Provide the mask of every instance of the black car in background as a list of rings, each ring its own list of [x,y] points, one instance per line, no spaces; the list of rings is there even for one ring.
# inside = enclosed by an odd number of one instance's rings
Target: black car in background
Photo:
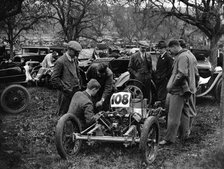
[[[204,78],[208,78],[207,77],[211,76],[212,70],[212,66],[209,60],[209,58],[211,55],[211,51],[207,49],[190,49],[192,53],[193,53],[197,60],[197,66],[199,73],[200,76]]]
[[[18,62],[22,62],[33,61],[42,62],[42,61],[46,55],[52,51],[56,51],[59,55],[60,56],[64,54],[65,48],[64,47],[56,46],[48,46],[50,47],[44,46],[28,46],[26,47],[22,47],[21,53],[14,56],[14,57],[13,61]]]

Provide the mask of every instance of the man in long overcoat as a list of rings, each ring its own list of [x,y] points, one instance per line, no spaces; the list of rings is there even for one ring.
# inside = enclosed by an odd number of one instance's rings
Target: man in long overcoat
[[[145,87],[146,97],[149,98],[151,93],[151,83],[152,65],[151,56],[150,54],[146,52],[146,45],[141,43],[140,44],[140,51],[139,51],[132,55],[129,62],[128,69],[130,73],[130,77],[131,79],[135,79],[141,82]]]
[[[165,41],[159,41],[158,45],[156,46],[160,53],[160,55],[158,58],[157,64],[156,65],[156,69],[154,73],[154,81],[156,85],[157,93],[157,100],[162,102],[162,105],[165,106],[165,102],[167,93],[167,91],[166,87],[170,77],[172,73],[173,61],[173,59],[167,51],[167,46]]]
[[[81,89],[80,82],[80,75],[78,65],[78,57],[79,53],[82,49],[81,45],[78,42],[74,41],[70,41],[67,45],[68,48],[66,53],[62,56],[58,58],[53,69],[53,72],[51,78],[51,82],[54,87],[58,89],[58,109],[57,114],[60,115],[67,113],[70,102],[74,93]]]

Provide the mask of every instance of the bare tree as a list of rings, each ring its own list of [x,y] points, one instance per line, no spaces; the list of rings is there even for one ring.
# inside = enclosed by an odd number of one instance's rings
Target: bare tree
[[[9,42],[10,48],[10,55],[12,58],[13,54],[13,46],[15,42],[15,41],[21,33],[21,32],[30,30],[31,29],[43,19],[45,19],[48,15],[47,11],[45,4],[40,1],[37,2],[39,3],[34,3],[37,1],[33,0],[24,0],[24,2],[22,5],[21,9],[21,13],[16,15],[16,16],[9,17],[1,21],[1,30],[6,33],[7,37],[7,41]]]
[[[128,7],[129,8],[118,5],[114,5],[112,11],[112,20],[114,24],[115,28],[116,26],[117,31],[120,36],[121,37],[127,39],[130,43],[136,36],[136,34],[137,30],[136,25],[133,18],[134,12],[134,8]]]
[[[75,40],[79,38],[82,31],[86,29],[91,27],[91,23],[93,19],[92,13],[90,12],[91,7],[94,2],[94,0],[56,0],[54,1],[49,3],[52,8],[52,12],[54,12],[54,14],[52,18],[58,21],[62,28],[62,32],[64,35],[66,41],[72,40],[73,39]]]
[[[92,4],[91,12],[93,20],[89,24],[92,26],[87,29],[84,30],[81,34],[81,36],[96,41],[100,38],[103,38],[108,30],[108,28],[110,32],[113,28],[111,26],[111,21],[110,14],[111,16],[110,8],[108,5],[106,0],[103,0],[99,1],[95,1],[94,4]]]

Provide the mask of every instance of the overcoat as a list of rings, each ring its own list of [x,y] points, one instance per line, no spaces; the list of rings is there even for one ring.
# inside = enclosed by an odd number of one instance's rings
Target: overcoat
[[[140,80],[138,81],[144,82],[145,79],[151,79],[152,67],[151,55],[147,53],[142,54],[142,58],[140,52],[136,52],[138,53],[133,54],[130,59],[129,66],[128,64],[128,69],[130,73],[130,78],[133,79]]]
[[[54,88],[58,89],[58,112],[56,112],[60,115],[67,113],[70,102],[73,95],[76,92],[81,89],[80,82],[80,75],[78,67],[78,62],[77,60],[71,61],[68,58],[67,53],[64,54],[64,55],[57,59],[57,60],[53,69],[53,72],[51,78],[51,82]]]

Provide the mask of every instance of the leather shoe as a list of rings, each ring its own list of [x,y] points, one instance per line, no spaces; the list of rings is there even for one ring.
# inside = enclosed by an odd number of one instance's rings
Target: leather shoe
[[[173,142],[165,140],[163,140],[159,142],[159,145],[164,146],[168,146],[172,144],[173,144]]]

